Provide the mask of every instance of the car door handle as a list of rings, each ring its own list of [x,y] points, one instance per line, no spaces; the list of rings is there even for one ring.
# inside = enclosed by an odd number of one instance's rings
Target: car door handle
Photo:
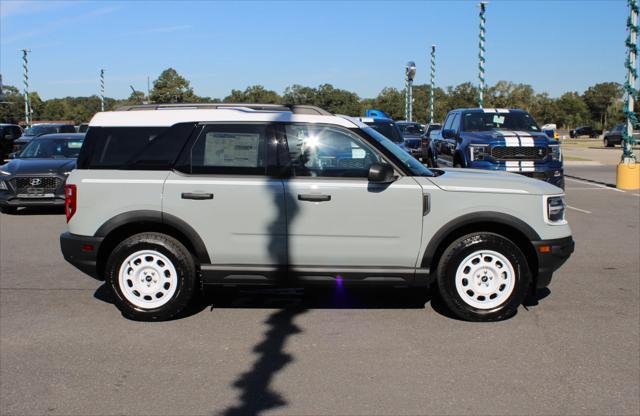
[[[201,200],[209,200],[214,198],[214,195],[211,193],[182,193],[181,196],[182,199]]]
[[[331,200],[331,195],[321,194],[298,194],[298,200],[303,201],[322,202]]]

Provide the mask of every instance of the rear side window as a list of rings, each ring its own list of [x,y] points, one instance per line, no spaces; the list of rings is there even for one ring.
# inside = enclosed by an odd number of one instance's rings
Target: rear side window
[[[78,159],[78,169],[131,169],[160,170],[171,169],[194,128],[196,123],[182,123],[169,127],[92,127],[88,130],[82,150]]]
[[[185,152],[184,166],[181,170],[194,174],[229,174],[264,175],[267,164],[266,159],[266,146],[267,136],[272,134],[272,129],[264,125],[228,124],[212,124],[204,126],[198,137],[193,144],[189,152]]]

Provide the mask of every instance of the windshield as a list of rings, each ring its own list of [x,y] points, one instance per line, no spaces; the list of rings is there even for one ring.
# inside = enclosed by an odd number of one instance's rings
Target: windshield
[[[434,176],[432,172],[421,163],[408,153],[399,147],[393,142],[373,128],[369,127],[361,130],[374,139],[395,156],[406,167],[411,171],[413,176]]]
[[[496,112],[471,112],[464,113],[462,123],[463,131],[468,132],[480,131],[503,130],[530,131],[539,132],[541,131],[533,118],[527,112],[504,112],[500,113]]]
[[[403,134],[410,135],[420,136],[421,135],[425,132],[423,128],[418,124],[400,124],[397,126],[399,126]]]
[[[37,125],[27,129],[24,134],[28,136],[37,136],[41,135],[46,134],[58,133],[58,126],[52,125]]]
[[[403,143],[404,141],[402,136],[398,128],[394,122],[388,121],[374,121],[365,123],[370,126],[393,142],[396,143]]]
[[[35,139],[28,143],[19,155],[19,158],[77,158],[81,149],[83,141],[78,139]]]

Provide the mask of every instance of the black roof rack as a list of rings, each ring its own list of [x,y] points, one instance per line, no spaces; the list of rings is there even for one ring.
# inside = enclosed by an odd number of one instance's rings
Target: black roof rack
[[[166,110],[173,109],[213,109],[236,108],[245,108],[253,110],[266,111],[283,111],[290,112],[294,114],[321,115],[334,115],[329,112],[317,106],[305,105],[281,104],[263,104],[241,103],[177,103],[175,104],[145,104],[122,106],[114,110],[118,111],[157,110],[162,109]]]

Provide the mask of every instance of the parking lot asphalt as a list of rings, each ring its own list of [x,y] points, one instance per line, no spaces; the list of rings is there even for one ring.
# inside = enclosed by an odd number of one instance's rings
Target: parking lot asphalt
[[[0,414],[5,415],[111,415],[254,414],[327,415],[519,414],[640,414],[640,199],[635,192],[621,192],[601,184],[607,173],[598,167],[577,167],[566,170],[573,176],[596,181],[567,178],[568,215],[576,243],[576,252],[555,275],[549,290],[544,290],[512,319],[495,323],[467,323],[447,317],[429,294],[405,289],[369,291],[342,290],[306,291],[208,291],[204,306],[178,321],[158,323],[126,321],[109,301],[109,294],[101,282],[82,274],[64,261],[59,252],[58,236],[65,228],[65,218],[58,211],[25,211],[15,215],[0,215]]]

